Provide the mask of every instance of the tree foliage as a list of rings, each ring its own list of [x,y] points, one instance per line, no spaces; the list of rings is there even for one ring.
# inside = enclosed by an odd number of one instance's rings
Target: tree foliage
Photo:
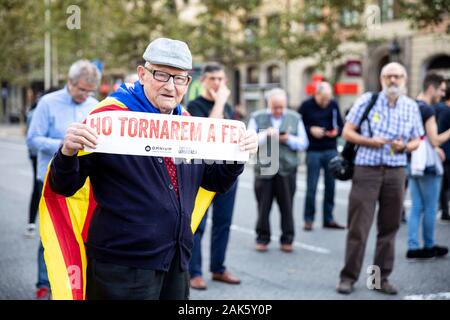
[[[365,2],[355,0],[279,1],[274,12],[262,15],[268,0],[200,0],[202,10],[191,22],[179,19],[182,8],[177,0],[146,1],[140,0],[49,0],[50,6],[46,6],[47,0],[0,0],[0,60],[2,64],[0,71],[0,81],[25,83],[31,79],[43,77],[44,54],[44,35],[46,31],[51,33],[53,51],[59,66],[58,74],[65,74],[69,65],[75,60],[81,58],[103,60],[106,71],[115,69],[128,70],[134,69],[150,40],[160,36],[165,36],[185,40],[189,45],[197,61],[204,60],[213,60],[221,62],[228,66],[235,66],[243,62],[258,62],[270,59],[286,61],[300,57],[315,56],[321,65],[339,58],[342,53],[339,49],[340,44],[347,41],[364,41],[364,32],[361,23]],[[439,25],[444,21],[448,21],[449,0],[398,0],[402,14],[420,28]],[[81,14],[80,29],[67,28],[67,21],[70,16],[66,9],[72,5],[78,6]],[[50,13],[50,20],[47,25],[45,18],[46,8]]]

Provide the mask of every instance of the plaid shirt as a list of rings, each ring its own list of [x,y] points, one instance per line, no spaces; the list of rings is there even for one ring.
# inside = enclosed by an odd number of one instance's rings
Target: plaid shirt
[[[417,103],[413,100],[404,95],[398,98],[394,107],[389,107],[388,103],[388,99],[384,93],[380,92],[377,101],[369,113],[367,120],[362,123],[361,128],[361,134],[366,137],[370,137],[368,122],[369,120],[372,133],[372,137],[380,137],[389,140],[401,138],[405,144],[410,140],[420,137],[424,132],[420,112]],[[405,153],[397,153],[387,144],[380,148],[373,148],[360,145],[355,160],[355,165],[364,166],[389,166],[393,167],[406,166],[407,162],[407,157]],[[357,126],[371,98],[372,93],[365,93],[355,102],[345,120]]]

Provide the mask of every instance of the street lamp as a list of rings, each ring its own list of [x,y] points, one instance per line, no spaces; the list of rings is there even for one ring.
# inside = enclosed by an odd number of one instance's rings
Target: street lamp
[[[395,37],[390,45],[389,50],[389,54],[391,62],[399,62],[399,57],[402,50],[398,41],[396,37]]]

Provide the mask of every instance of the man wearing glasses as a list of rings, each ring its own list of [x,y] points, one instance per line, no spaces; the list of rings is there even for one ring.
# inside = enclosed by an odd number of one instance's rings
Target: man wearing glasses
[[[74,123],[67,131],[62,147],[58,151],[50,167],[49,180],[50,187],[54,192],[67,196],[73,195],[89,176],[97,204],[90,223],[86,244],[87,256],[86,299],[189,299],[189,277],[188,268],[193,242],[191,227],[191,216],[199,186],[214,192],[224,193],[232,186],[244,168],[243,164],[193,164],[183,163],[175,165],[173,158],[96,153],[78,157],[77,152],[87,146],[94,148],[97,142],[95,131],[83,124]],[[117,100],[130,111],[167,114],[182,116],[183,112],[180,104],[191,79],[187,72],[192,69],[192,56],[185,42],[164,38],[159,38],[150,43],[143,56],[145,64],[136,68],[139,80],[132,84],[124,84],[110,97]],[[241,149],[255,154],[257,150],[256,132],[244,132],[240,141]],[[91,113],[121,109],[103,101]]]
[[[388,280],[394,265],[395,236],[399,228],[404,197],[405,169],[407,162],[407,154],[418,148],[423,129],[420,113],[417,103],[406,96],[406,70],[401,64],[393,62],[383,67],[380,77],[382,89],[366,120],[362,124],[359,131],[357,127],[372,97],[372,93],[365,93],[355,102],[346,119],[346,123],[343,130],[343,137],[348,141],[359,145],[356,155],[354,172],[348,207],[348,232],[346,242],[345,263],[340,275],[340,281],[337,287],[339,293],[348,294],[353,291],[353,284],[358,280],[363,262],[366,244],[370,229],[374,219],[376,205],[378,205],[376,251],[374,258],[375,283],[369,288],[385,294],[396,294],[397,290]]]
[[[43,183],[49,162],[62,143],[66,129],[74,122],[81,123],[92,108],[98,101],[92,96],[95,92],[98,86],[100,79],[100,73],[96,66],[87,60],[78,60],[69,69],[67,85],[63,89],[47,94],[40,99],[32,118],[27,136],[27,145],[38,152],[37,161],[37,174],[38,188],[42,190]],[[49,296],[49,285],[46,268],[43,255],[43,247],[40,245],[38,256],[38,279],[36,297],[43,300]]]

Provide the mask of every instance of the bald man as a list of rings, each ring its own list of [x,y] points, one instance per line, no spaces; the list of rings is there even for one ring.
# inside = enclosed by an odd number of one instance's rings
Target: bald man
[[[344,229],[344,227],[338,224],[333,217],[335,186],[335,180],[328,167],[329,161],[337,155],[337,137],[340,136],[343,128],[343,123],[338,104],[333,98],[332,86],[327,82],[321,82],[316,85],[316,90],[314,96],[304,101],[299,108],[298,111],[302,116],[306,131],[308,135],[309,145],[306,158],[307,172],[307,190],[304,211],[304,231],[312,231],[313,225],[316,209],[315,205],[317,186],[321,169],[324,171],[324,188],[325,192],[323,202],[323,227],[331,229]]]
[[[260,252],[268,251],[268,246],[271,239],[270,221],[269,216],[274,198],[276,199],[280,210],[281,222],[280,250],[288,253],[293,251],[294,231],[294,222],[293,211],[297,168],[299,164],[298,152],[306,149],[308,145],[308,140],[301,117],[298,113],[287,108],[288,102],[286,92],[279,88],[274,88],[266,93],[268,109],[256,111],[252,114],[248,124],[248,130],[255,130],[258,134],[259,145],[262,151],[258,154],[258,161],[254,168],[255,175],[254,190],[258,205],[258,216],[256,226],[256,244],[255,249]],[[265,165],[279,163],[278,171],[274,172],[267,172]],[[275,151],[272,147],[278,145],[279,149]]]
[[[416,102],[406,96],[406,82],[407,76],[405,68],[397,63],[389,63],[381,70],[380,79],[382,89],[375,103],[358,130],[358,125],[367,106],[372,97],[372,93],[365,93],[356,101],[347,116],[342,136],[348,141],[359,145],[355,159],[355,165],[351,191],[349,196],[348,215],[348,232],[346,242],[345,263],[340,275],[340,281],[337,287],[339,293],[348,294],[353,291],[353,284],[358,280],[363,262],[367,238],[374,219],[376,205],[378,204],[376,240],[376,250],[373,263],[374,283],[368,283],[367,287],[386,294],[397,294],[397,289],[387,280],[393,270],[394,262],[395,237],[400,226],[401,214],[404,196],[405,172],[405,167],[407,163],[407,153],[417,149],[424,131],[418,106]]]

